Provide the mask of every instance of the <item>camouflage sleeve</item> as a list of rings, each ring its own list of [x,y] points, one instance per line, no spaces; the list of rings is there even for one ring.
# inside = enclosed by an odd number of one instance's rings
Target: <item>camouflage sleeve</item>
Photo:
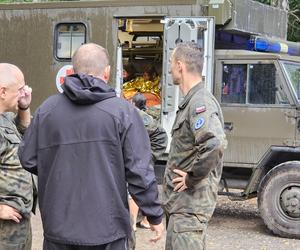
[[[16,116],[15,119],[15,123],[18,130],[21,135],[24,135],[25,131],[26,131],[27,127],[22,124],[18,116]]]
[[[147,130],[150,140],[151,147],[152,159],[153,164],[165,151],[167,147],[168,139],[167,133],[166,132],[161,126],[154,124],[151,126],[147,127]],[[155,121],[152,122],[155,123]]]
[[[208,102],[201,105],[198,104],[192,105],[189,114],[189,120],[191,128],[195,138],[195,146],[197,150],[197,154],[193,163],[192,169],[188,173],[186,179],[186,183],[189,188],[193,186],[203,179],[208,176],[211,171],[219,165],[221,160],[222,160],[224,148],[223,146],[222,139],[224,136],[223,125],[220,120],[218,116],[218,111],[213,102]]]
[[[0,131],[0,159],[2,159],[2,155],[4,154],[6,148],[6,144],[3,134],[1,133],[1,129]],[[1,164],[1,160],[0,162]]]
[[[38,115],[35,115],[35,116],[32,121],[28,128],[27,128],[22,141],[20,142],[18,153],[22,167],[29,172],[33,174],[37,175],[37,150],[38,152],[37,145],[37,139],[38,129],[37,125]]]
[[[6,112],[5,115],[5,117],[13,123],[14,123],[18,131],[21,135],[23,135],[27,127],[25,127],[25,126],[21,124],[21,122],[19,118],[15,113],[11,112]]]
[[[137,109],[137,110],[143,121],[144,125],[145,126],[149,136],[151,147],[151,162],[153,165],[157,158],[159,158],[165,151],[167,146],[168,140],[167,134],[165,130],[160,126],[159,127],[158,123],[152,116],[145,112],[141,110]]]
[[[5,153],[7,146],[6,140],[4,134],[3,135],[4,131],[2,130],[3,129],[5,128],[0,129],[0,157],[1,155],[0,159],[2,159],[2,155]],[[10,112],[5,112],[7,113],[2,114],[0,119],[5,119],[3,118],[5,115],[5,118],[12,122],[14,122],[14,113]],[[1,160],[0,162],[1,164]]]
[[[158,224],[162,222],[163,211],[160,205],[158,197],[158,189],[153,167],[150,163],[151,155],[149,137],[142,120],[136,109],[133,107],[129,121],[126,121],[126,127],[123,133],[124,137],[123,141],[123,151],[126,175],[126,179],[128,184],[128,191],[135,201],[144,215],[146,215],[151,224]]]

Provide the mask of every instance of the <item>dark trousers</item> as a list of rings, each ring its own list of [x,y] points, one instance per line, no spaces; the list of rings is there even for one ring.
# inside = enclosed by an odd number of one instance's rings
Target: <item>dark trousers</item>
[[[49,241],[45,239],[44,240],[43,246],[43,250],[128,250],[128,242],[127,238],[122,238],[110,243],[103,245],[89,246],[73,245],[61,244]]]

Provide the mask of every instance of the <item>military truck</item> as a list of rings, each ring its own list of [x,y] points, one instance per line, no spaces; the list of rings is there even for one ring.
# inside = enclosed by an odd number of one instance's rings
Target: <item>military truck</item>
[[[224,113],[228,147],[225,153],[223,174],[220,186],[220,194],[225,195],[234,200],[244,200],[257,197],[260,214],[268,228],[275,234],[285,237],[300,238],[300,86],[300,68],[299,45],[285,42],[287,30],[287,12],[249,0],[189,0],[183,1],[173,0],[131,1],[103,0],[90,2],[64,2],[13,4],[0,4],[0,61],[15,63],[24,71],[27,82],[33,89],[33,110],[50,95],[58,93],[64,76],[73,72],[69,66],[72,54],[79,45],[89,42],[95,42],[107,47],[110,55],[112,68],[111,83],[120,95],[122,88],[122,64],[129,62],[134,63],[140,71],[143,65],[154,64],[161,76],[161,89],[160,122],[169,134],[182,96],[178,88],[172,84],[169,61],[171,53],[177,42],[189,40],[194,41],[203,49],[205,58],[203,73],[205,85],[216,97],[220,103]],[[155,168],[158,179],[161,179],[164,157]]]

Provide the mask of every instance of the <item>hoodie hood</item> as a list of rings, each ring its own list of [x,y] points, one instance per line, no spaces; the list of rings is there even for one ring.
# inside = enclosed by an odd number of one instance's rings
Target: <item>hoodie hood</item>
[[[107,83],[100,79],[89,75],[81,74],[73,74],[65,77],[65,81],[62,87],[63,91],[64,90],[63,94],[74,103],[84,105],[89,104],[93,104],[104,100],[109,98],[116,97],[116,94],[114,89],[107,85]]]

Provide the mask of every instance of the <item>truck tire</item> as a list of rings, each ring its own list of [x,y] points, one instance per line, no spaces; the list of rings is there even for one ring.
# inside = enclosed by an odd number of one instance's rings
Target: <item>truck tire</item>
[[[258,207],[262,218],[267,227],[275,234],[283,237],[292,238],[300,238],[300,161],[291,161],[280,164],[268,172],[261,182],[258,192]]]

